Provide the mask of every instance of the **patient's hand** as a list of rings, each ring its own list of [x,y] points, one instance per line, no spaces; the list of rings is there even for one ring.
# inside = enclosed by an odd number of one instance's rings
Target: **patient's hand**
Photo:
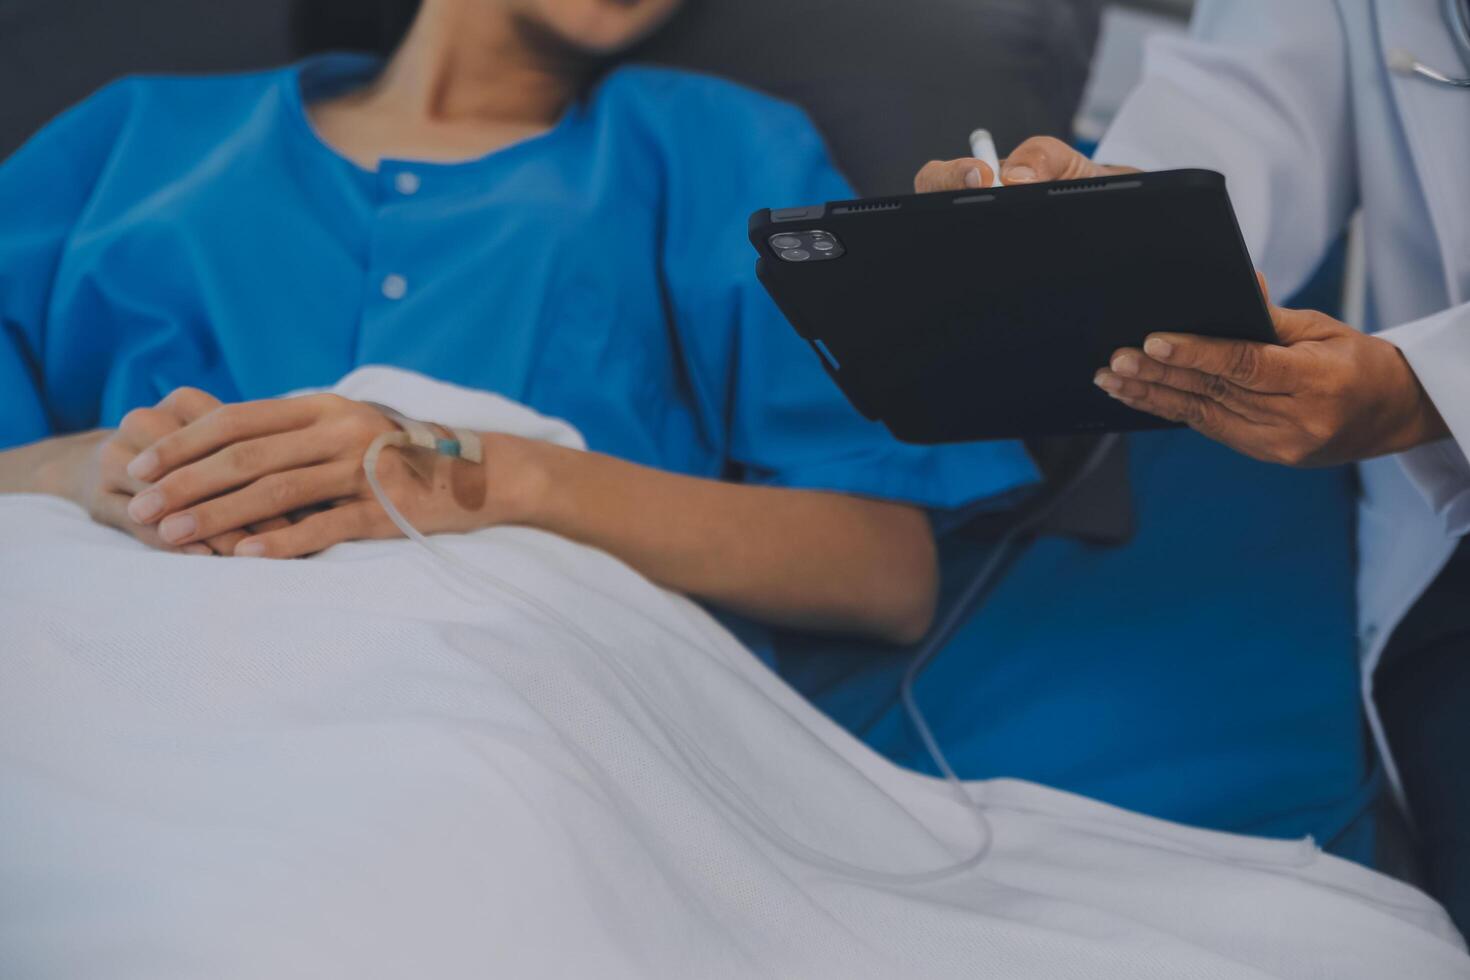
[[[122,530],[151,546],[198,555],[229,554],[246,532],[202,537],[180,545],[162,540],[153,526],[135,520],[128,509],[135,495],[147,488],[126,469],[139,452],[218,407],[221,402],[206,393],[192,388],[179,388],[152,408],[139,408],[127,413],[116,430],[101,430],[75,437],[79,452],[66,495],[87,510],[96,521]],[[272,530],[287,523],[280,520],[258,530]]]
[[[291,558],[314,553],[345,540],[397,537],[399,532],[373,497],[362,468],[363,455],[376,436],[398,428],[375,407],[330,393],[221,406],[153,444],[128,466],[132,479],[157,481],[134,499],[128,511],[134,519],[156,527],[159,539],[176,547],[239,531],[266,520],[317,508],[288,527],[237,538],[233,555]],[[427,533],[466,531],[515,518],[508,508],[486,498],[486,469],[420,449],[385,450],[379,461],[378,476],[388,494],[411,522]],[[496,436],[497,444],[525,441]],[[505,452],[496,453],[504,466]]]

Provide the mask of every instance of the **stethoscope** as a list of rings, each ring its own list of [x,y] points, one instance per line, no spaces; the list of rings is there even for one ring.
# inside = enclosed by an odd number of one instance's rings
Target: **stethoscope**
[[[1398,74],[1423,78],[1440,85],[1470,89],[1470,77],[1458,77],[1447,74],[1423,63],[1408,51],[1396,50],[1389,56],[1389,67]],[[1470,0],[1442,0],[1445,18],[1452,38],[1466,65],[1470,67]]]

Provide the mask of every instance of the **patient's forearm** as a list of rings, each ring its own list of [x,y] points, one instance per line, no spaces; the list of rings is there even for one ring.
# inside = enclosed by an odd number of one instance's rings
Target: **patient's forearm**
[[[928,629],[938,584],[933,538],[925,515],[915,508],[828,493],[737,485],[676,475],[600,455],[540,444],[534,448],[545,481],[528,503],[523,522],[608,551],[660,584],[768,622],[806,629],[867,634],[895,642],[913,642]]]
[[[46,439],[0,452],[0,493],[12,494],[25,493],[50,494],[76,500],[79,495],[80,470],[93,447],[105,436],[105,432],[97,431]]]

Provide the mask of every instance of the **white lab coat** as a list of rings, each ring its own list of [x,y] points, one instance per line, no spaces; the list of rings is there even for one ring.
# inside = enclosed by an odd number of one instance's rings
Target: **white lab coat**
[[[1304,283],[1357,208],[1363,208],[1368,287],[1365,330],[1380,331],[1402,349],[1456,438],[1362,466],[1363,490],[1359,521],[1359,619],[1365,700],[1381,745],[1383,741],[1371,700],[1372,674],[1389,634],[1444,565],[1458,537],[1470,530],[1470,293],[1470,93],[1390,73],[1388,53],[1399,48],[1446,72],[1466,71],[1436,0],[1202,0],[1189,38],[1158,38],[1149,49],[1144,79],[1130,97],[1098,151],[1098,160],[1148,169],[1203,167],[1224,172],[1249,248],[1278,296],[1289,296]]]

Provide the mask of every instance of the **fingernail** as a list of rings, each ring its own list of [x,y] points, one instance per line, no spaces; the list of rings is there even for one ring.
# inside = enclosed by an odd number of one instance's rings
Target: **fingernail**
[[[1032,167],[1025,165],[1015,165],[1004,169],[1003,174],[1004,183],[1023,183],[1034,182],[1038,179],[1036,172]]]
[[[1110,394],[1114,394],[1122,389],[1122,381],[1116,376],[1108,372],[1104,371],[1098,373],[1095,377],[1094,382],[1097,386]]]
[[[1112,361],[1110,366],[1113,372],[1124,377],[1134,377],[1138,375],[1140,368],[1139,359],[1133,354],[1121,354]]]
[[[977,189],[983,187],[983,177],[979,168],[973,168],[964,174],[964,182],[967,187]]]
[[[239,543],[234,550],[234,555],[238,557],[263,557],[266,551],[266,547],[264,543],[260,541],[252,539],[248,539]]]
[[[159,535],[165,540],[171,543],[178,543],[193,535],[197,528],[197,521],[193,514],[186,513],[170,515],[160,523],[158,530]]]
[[[1172,344],[1160,338],[1148,338],[1144,345],[1144,350],[1149,356],[1161,360],[1166,360],[1174,354],[1174,348]]]
[[[128,463],[126,469],[129,475],[136,479],[149,479],[159,464],[157,453],[150,449],[141,453]]]
[[[129,504],[127,509],[130,517],[140,523],[145,523],[158,515],[164,507],[166,502],[164,496],[160,490],[152,489],[135,496]]]

